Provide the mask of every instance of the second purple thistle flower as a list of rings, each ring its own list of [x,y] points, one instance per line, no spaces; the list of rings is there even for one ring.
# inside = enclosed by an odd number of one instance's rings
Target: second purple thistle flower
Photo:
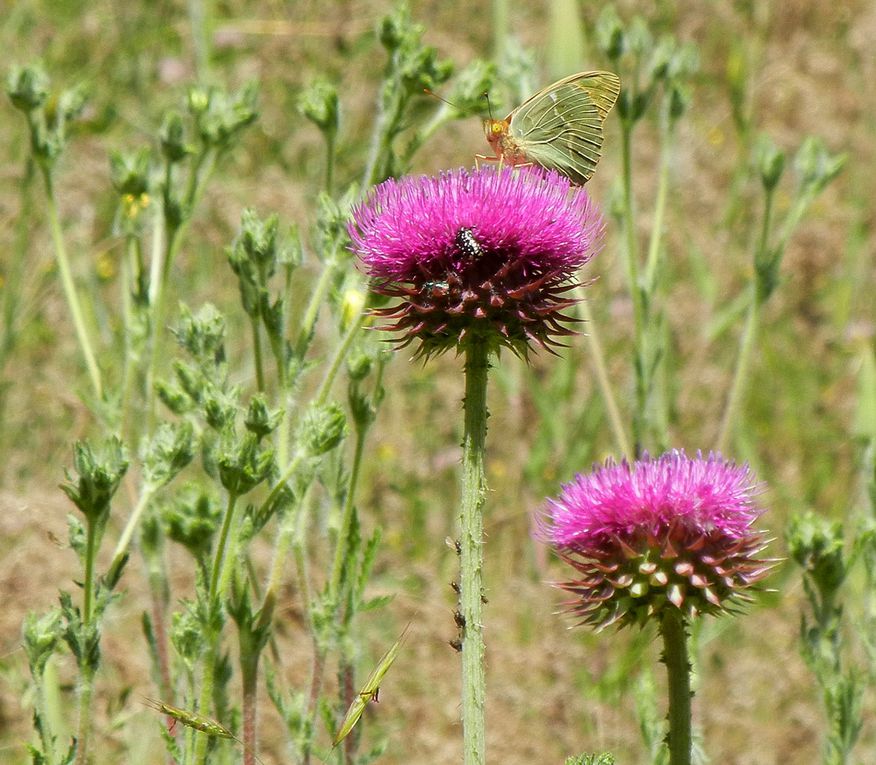
[[[653,459],[647,455],[632,464],[608,462],[564,486],[558,498],[549,500],[540,533],[580,575],[559,585],[576,596],[567,606],[583,623],[598,628],[641,624],[670,608],[677,608],[687,618],[736,610],[740,604],[752,601],[749,591],[765,577],[777,561],[760,557],[769,539],[753,525],[763,511],[753,502],[757,487],[747,466],[738,466],[716,454],[689,456],[677,449]]]
[[[496,347],[505,346],[524,358],[533,342],[545,348],[558,344],[556,337],[573,333],[565,324],[575,320],[561,312],[575,303],[566,294],[577,285],[573,274],[593,257],[602,239],[603,219],[585,191],[558,174],[535,168],[486,167],[476,170],[447,171],[436,177],[420,176],[391,179],[376,187],[354,211],[350,229],[353,247],[378,293],[401,300],[376,312],[393,322],[383,328],[398,332],[401,347],[419,339],[417,355],[432,356],[456,347],[473,337],[482,337]]]

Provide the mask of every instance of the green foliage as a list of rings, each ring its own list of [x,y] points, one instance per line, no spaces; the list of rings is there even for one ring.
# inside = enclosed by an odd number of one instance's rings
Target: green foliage
[[[803,570],[804,589],[812,616],[802,615],[800,630],[802,655],[820,685],[828,730],[825,737],[823,761],[825,765],[840,765],[847,762],[863,726],[862,709],[863,682],[861,672],[855,667],[850,667],[843,633],[845,620],[842,588],[849,575],[852,562],[846,555],[843,528],[841,522],[830,522],[809,512],[792,518],[787,531],[788,548],[794,560]]]
[[[615,765],[616,760],[612,754],[609,753],[595,754],[583,754],[576,757],[570,757],[565,760],[565,765]]]
[[[109,514],[110,504],[129,465],[124,446],[118,438],[112,437],[94,449],[88,442],[77,442],[74,447],[74,464],[75,476],[67,472],[67,483],[61,485],[61,489],[85,516],[89,524],[95,524],[102,529]]]

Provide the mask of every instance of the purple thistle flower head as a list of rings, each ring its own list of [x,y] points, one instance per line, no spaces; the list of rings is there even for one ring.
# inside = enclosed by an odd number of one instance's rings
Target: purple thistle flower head
[[[769,540],[752,526],[763,511],[753,502],[757,487],[747,466],[738,466],[713,453],[692,458],[677,449],[654,459],[647,456],[631,464],[608,461],[588,475],[577,475],[554,500],[549,499],[539,534],[556,548],[560,555],[579,572],[580,577],[559,585],[577,597],[567,605],[584,623],[601,629],[611,624],[641,624],[666,608],[678,608],[688,617],[732,611],[739,603],[752,600],[747,590],[766,576],[774,561],[757,557]]]
[[[402,333],[397,339],[403,346],[420,339],[419,355],[431,356],[455,347],[471,336],[487,337],[496,347],[505,346],[524,357],[533,341],[545,348],[556,344],[555,336],[573,334],[563,323],[574,320],[561,313],[575,302],[563,295],[577,285],[571,280],[576,270],[593,257],[601,239],[604,222],[586,192],[556,173],[537,168],[489,167],[473,170],[448,171],[436,177],[421,176],[387,180],[379,186],[354,210],[349,229],[354,248],[377,293],[402,300],[396,305],[376,311],[394,322],[385,328]]]

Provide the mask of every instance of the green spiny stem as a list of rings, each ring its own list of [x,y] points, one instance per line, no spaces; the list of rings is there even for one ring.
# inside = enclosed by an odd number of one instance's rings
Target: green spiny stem
[[[729,445],[732,429],[747,381],[759,323],[762,300],[757,266],[767,258],[772,209],[773,191],[768,189],[764,203],[765,207],[760,236],[754,256],[755,274],[750,290],[750,300],[746,322],[740,341],[740,348],[736,363],[736,367],[723,414],[716,447],[718,451],[726,451]]]
[[[243,699],[243,720],[242,729],[243,759],[244,765],[256,765],[258,759],[257,754],[257,692],[259,652],[255,651],[251,656],[241,655],[241,667]]]
[[[260,393],[265,391],[265,379],[260,328],[259,325],[258,317],[251,317],[251,325],[253,341],[253,350],[257,389]]]
[[[61,690],[61,683],[58,672],[56,657],[52,656],[47,660],[43,675],[43,691],[45,703],[46,717],[50,732],[56,736],[56,741],[64,741],[68,736],[66,721],[66,703]]]
[[[211,82],[211,43],[212,39],[211,18],[211,0],[190,0],[188,3],[193,45],[195,53],[196,70],[199,82],[206,83]]]
[[[206,637],[207,646],[202,667],[201,690],[198,706],[199,714],[205,717],[209,716],[215,681],[215,669],[220,650],[220,634],[213,634]],[[209,742],[209,736],[202,734],[195,736],[194,755],[194,762],[198,765],[207,765],[207,750]]]
[[[355,505],[355,488],[358,481],[364,449],[367,427],[356,428],[356,438],[352,466],[343,509],[341,525],[338,534],[330,579],[332,596],[339,601],[343,565],[349,551],[349,539]]]
[[[184,207],[187,212],[180,224],[164,231],[164,211],[158,211],[157,215],[161,220],[156,222],[153,244],[154,259],[151,271],[150,302],[152,308],[150,352],[146,378],[147,400],[146,412],[147,422],[146,433],[151,434],[154,426],[156,398],[155,391],[155,381],[158,360],[163,354],[166,294],[172,267],[183,241],[188,227],[215,163],[216,153],[214,149],[205,148],[197,157],[189,178]],[[169,162],[166,168],[165,189],[165,210],[170,202],[170,191],[173,174]],[[164,249],[160,246],[164,232],[167,240]]]
[[[605,362],[605,356],[599,336],[598,329],[587,301],[581,297],[579,288],[578,293],[580,313],[587,325],[586,337],[590,351],[590,356],[615,439],[616,446],[621,453],[631,460],[634,456],[631,450],[615,395],[612,388]]]
[[[0,370],[1,372],[18,339],[17,327],[21,319],[21,303],[23,279],[28,261],[28,248],[31,237],[33,202],[33,180],[35,176],[35,162],[32,156],[28,155],[25,161],[25,167],[23,176],[19,183],[20,199],[20,210],[16,224],[15,241],[10,257],[8,269],[0,296],[2,300],[2,329],[0,329]],[[0,398],[0,413],[4,409]]]
[[[263,627],[272,617],[281,585],[287,570],[287,556],[296,538],[301,515],[304,510],[304,499],[296,499],[295,503],[286,510],[280,522],[280,527],[276,539],[271,567],[262,602],[259,627]]]
[[[86,765],[88,742],[91,726],[91,701],[93,693],[93,684],[94,668],[91,664],[86,647],[90,641],[90,630],[92,618],[94,594],[94,568],[97,549],[97,522],[88,518],[86,533],[85,568],[83,586],[83,600],[81,634],[82,655],[80,659],[79,704],[79,719],[77,739],[76,765]]]
[[[624,250],[624,255],[627,278],[633,309],[635,335],[637,346],[643,333],[643,303],[639,281],[638,248],[635,221],[634,202],[632,188],[632,148],[631,144],[632,132],[632,125],[622,124],[623,195],[623,210],[624,232],[626,240]]]
[[[331,196],[333,186],[334,178],[336,135],[334,131],[325,132],[326,154],[325,181],[324,182],[325,191]]]
[[[228,501],[212,564],[208,596],[208,608],[212,611],[222,599],[234,564],[234,519],[236,504],[238,498],[236,494],[229,492]],[[219,657],[221,635],[210,630],[213,634],[205,635],[207,646],[202,667],[201,688],[198,709],[199,715],[209,716],[214,687],[216,663]],[[206,765],[208,736],[203,735],[196,737],[194,761],[199,765]]]
[[[40,743],[48,763],[55,763],[55,752],[54,743],[56,736],[49,713],[48,695],[46,689],[46,674],[45,669],[39,676],[34,678],[36,694],[35,701],[34,721],[39,720]]]
[[[663,236],[663,224],[669,185],[671,162],[674,145],[674,124],[668,115],[664,115],[664,126],[661,137],[661,154],[657,193],[654,208],[653,219],[646,264],[645,278],[644,282],[646,291],[650,294],[654,291],[657,274],[660,263],[661,243]]]
[[[227,506],[212,566],[209,593],[210,600],[214,602],[222,597],[224,590],[222,586],[227,578],[226,571],[230,569],[230,562],[233,557],[234,537],[233,531],[235,510],[238,496],[233,493],[229,493]]]
[[[388,158],[392,152],[392,143],[396,133],[396,127],[402,108],[402,98],[394,93],[391,106],[386,103],[383,91],[380,97],[379,106],[370,148],[368,162],[363,179],[363,191],[367,191],[372,186],[383,179]]]
[[[297,743],[300,748],[302,765],[310,765],[312,755],[316,720],[319,707],[319,701],[325,676],[327,648],[324,641],[320,640],[313,618],[312,605],[312,594],[306,551],[306,543],[308,514],[307,510],[310,502],[310,486],[302,499],[301,510],[294,526],[293,555],[301,602],[307,604],[306,615],[312,643],[312,660],[310,686],[301,737]]]
[[[114,570],[120,563],[127,550],[134,532],[144,511],[151,501],[157,488],[148,485],[144,485],[141,495],[125,526],[114,551],[110,570]]]
[[[149,584],[151,604],[152,627],[155,638],[157,667],[161,690],[163,698],[173,698],[173,684],[171,676],[167,623],[168,588],[167,577],[160,557],[156,554],[157,561],[147,557],[147,563],[149,570]]]
[[[509,4],[507,0],[492,0],[493,38],[493,55],[496,61],[504,61],[508,54],[507,50],[509,34]]]
[[[83,667],[79,682],[79,720],[77,734],[77,743],[75,765],[85,765],[88,761],[88,746],[91,727],[91,702],[93,694],[93,670],[88,667]]]
[[[120,408],[120,430],[123,441],[128,444],[136,442],[132,432],[131,413],[136,368],[139,360],[139,355],[133,341],[134,323],[134,312],[131,294],[135,271],[134,264],[137,260],[137,250],[139,243],[135,236],[127,236],[125,251],[122,261],[122,272],[121,285],[124,325],[124,362],[121,403]]]
[[[724,410],[715,450],[725,453],[728,448],[733,426],[745,386],[749,374],[750,362],[756,339],[760,313],[760,303],[756,294],[756,286],[752,285],[750,302],[746,321],[740,341],[740,348],[736,364],[734,375]]]
[[[277,499],[283,490],[287,481],[296,473],[304,457],[303,453],[297,452],[289,463],[286,468],[278,479],[274,487],[259,509],[259,514],[265,513]]]
[[[299,356],[303,356],[309,345],[320,309],[330,286],[336,268],[336,261],[333,257],[325,262],[318,281],[311,294],[311,298],[303,315],[295,346],[296,352]]]
[[[318,405],[324,403],[330,393],[332,384],[340,370],[343,363],[355,338],[362,327],[361,320],[361,313],[350,321],[350,324],[342,339],[341,343],[337,348],[331,364],[320,384],[319,388],[315,397],[315,401]]]
[[[50,169],[43,167],[43,175],[47,197],[47,210],[59,272],[63,288],[71,314],[78,341],[83,354],[95,396],[98,400],[102,399],[103,392],[101,375],[85,324],[84,317],[76,289],[64,241],[62,228]]]
[[[668,718],[669,726],[668,741],[670,758],[669,765],[690,765],[692,748],[691,725],[691,699],[690,666],[688,658],[686,626],[684,618],[680,611],[673,607],[666,607],[661,623],[661,632],[664,643],[664,660],[667,668],[669,701]]]
[[[474,336],[465,345],[465,379],[462,493],[459,518],[460,534],[460,611],[464,620],[462,654],[462,710],[464,758],[465,765],[485,765],[485,683],[483,621],[483,509],[486,492],[485,467],[485,446],[488,414],[486,402],[489,347],[485,338]]]
[[[646,436],[648,417],[648,398],[651,385],[650,378],[650,355],[646,346],[647,339],[645,329],[646,299],[639,281],[639,258],[632,187],[632,132],[634,123],[630,121],[622,121],[623,201],[623,224],[626,242],[623,250],[634,320],[634,336],[633,340],[636,380],[635,386],[636,400],[633,421],[633,431],[634,448],[637,454],[643,447]]]

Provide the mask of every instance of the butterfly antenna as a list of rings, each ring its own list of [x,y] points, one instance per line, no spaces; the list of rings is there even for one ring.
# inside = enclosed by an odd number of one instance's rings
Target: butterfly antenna
[[[482,97],[486,100],[488,111],[489,116],[491,120],[494,120],[490,101],[488,92],[484,90]]]
[[[441,96],[436,93],[428,88],[423,88],[423,92],[428,95],[433,97],[442,102],[456,109],[461,111],[460,107],[452,102]]]

